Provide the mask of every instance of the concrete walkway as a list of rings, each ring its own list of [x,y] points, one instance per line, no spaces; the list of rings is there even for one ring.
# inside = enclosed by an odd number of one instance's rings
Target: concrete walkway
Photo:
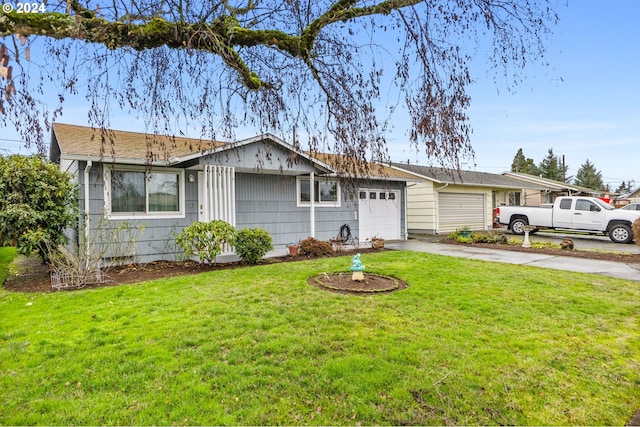
[[[428,239],[424,240],[413,239],[405,241],[386,242],[385,247],[390,249],[407,250],[450,256],[538,267],[569,271],[595,274],[633,281],[640,281],[640,264],[628,264],[617,262],[581,258],[530,253],[496,249],[480,248],[436,243]]]

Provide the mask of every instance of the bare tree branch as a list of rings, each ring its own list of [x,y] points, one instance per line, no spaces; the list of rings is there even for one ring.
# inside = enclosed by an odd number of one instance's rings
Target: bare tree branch
[[[172,134],[198,122],[203,137],[232,139],[240,126],[287,136],[296,133],[306,140],[309,151],[330,150],[363,165],[365,160],[386,160],[391,112],[404,108],[411,122],[407,140],[438,163],[457,166],[460,156],[473,156],[466,110],[471,103],[467,90],[473,79],[468,65],[480,43],[490,42],[489,60],[517,83],[519,71],[529,62],[544,61],[545,37],[557,19],[547,0],[226,0],[211,2],[199,0],[114,0],[102,6],[94,0],[49,0],[45,13],[0,13],[0,44],[5,47],[0,59],[0,96],[0,124],[15,126],[29,143],[44,145],[46,127],[59,116],[66,95],[87,94],[89,122],[98,127],[108,127],[113,107],[141,115],[153,133]],[[57,93],[44,94],[53,84]],[[51,98],[60,102],[50,107]]]

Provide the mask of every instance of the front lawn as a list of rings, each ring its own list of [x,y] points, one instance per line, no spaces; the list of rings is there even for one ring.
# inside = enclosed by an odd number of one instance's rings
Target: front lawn
[[[416,253],[390,251],[361,257],[368,271],[395,276],[408,282],[409,288],[385,295],[357,296],[330,293],[308,285],[305,279],[318,273],[349,270],[349,257],[251,267],[96,290],[42,294],[23,294],[0,291],[0,424],[103,425],[239,424],[246,425],[464,424],[573,425],[624,425],[640,406],[640,290],[638,283],[595,276]],[[6,260],[0,251],[0,275]]]

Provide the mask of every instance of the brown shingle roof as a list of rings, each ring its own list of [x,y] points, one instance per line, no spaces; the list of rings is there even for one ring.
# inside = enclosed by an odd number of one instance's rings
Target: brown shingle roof
[[[81,126],[53,123],[53,133],[58,143],[62,155],[66,157],[119,159],[126,159],[150,162],[162,162],[226,145],[222,142],[212,142],[199,139],[182,137],[174,137],[116,130],[104,130]]]
[[[500,188],[508,188],[521,189],[525,188],[538,189],[549,189],[541,184],[536,184],[498,174],[483,172],[460,170],[449,169],[438,167],[401,163],[392,163],[393,166],[429,179],[442,183]]]

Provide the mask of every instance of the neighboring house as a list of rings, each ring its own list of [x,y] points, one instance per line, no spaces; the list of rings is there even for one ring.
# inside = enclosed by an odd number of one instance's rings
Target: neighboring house
[[[393,168],[410,173],[422,181],[407,186],[408,221],[408,232],[422,234],[449,233],[466,226],[474,230],[486,230],[493,228],[494,218],[494,209],[498,206],[506,204],[513,205],[520,205],[522,201],[522,193],[525,189],[533,191],[543,191],[545,187],[497,174],[469,171],[459,171],[434,167],[396,163],[392,163]]]
[[[539,186],[542,189],[523,189],[523,204],[529,206],[539,206],[542,204],[553,203],[557,197],[564,196],[571,196],[586,195],[596,197],[600,196],[601,192],[591,189],[528,174],[524,173],[506,172],[502,175],[521,180],[531,185]]]
[[[626,204],[633,203],[640,203],[640,187],[632,192],[627,194],[621,195],[617,199],[623,202],[622,203]]]
[[[275,248],[283,251],[286,245],[312,236],[325,241],[336,237],[345,223],[354,237],[358,237],[361,243],[374,236],[390,239],[406,239],[406,183],[413,177],[377,164],[375,171],[380,171],[379,175],[357,180],[344,181],[337,178],[337,170],[329,164],[298,151],[284,141],[270,134],[261,135],[232,144],[204,142],[196,139],[163,137],[140,133],[108,130],[105,135],[99,129],[55,123],[52,130],[50,159],[74,175],[78,185],[80,220],[71,236],[71,245],[82,250],[86,241],[95,242],[103,229],[138,227],[143,230],[134,243],[136,260],[141,262],[176,258],[175,235],[194,221],[225,220],[239,229],[261,227],[272,235]],[[105,260],[123,256],[114,249],[106,251]],[[102,241],[90,244],[108,245],[112,243]]]

